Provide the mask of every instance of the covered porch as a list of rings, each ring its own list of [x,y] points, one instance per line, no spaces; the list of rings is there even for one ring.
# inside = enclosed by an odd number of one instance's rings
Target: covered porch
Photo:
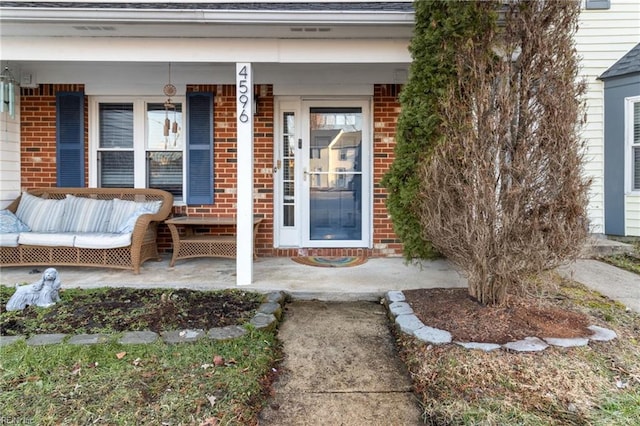
[[[384,204],[386,194],[379,182],[393,159],[395,124],[399,110],[398,95],[411,59],[407,48],[413,26],[412,3],[359,4],[310,2],[292,10],[291,4],[243,3],[172,4],[166,7],[147,3],[130,8],[71,2],[64,7],[46,6],[28,7],[12,2],[2,6],[2,36],[3,64],[20,84],[15,115],[3,116],[2,155],[12,162],[2,167],[0,202],[5,205],[22,191],[40,187],[154,187],[174,193],[173,216],[237,218],[238,261],[234,274],[226,274],[229,282],[260,284],[264,278],[261,258],[252,272],[252,246],[259,257],[292,257],[301,249],[322,249],[324,255],[400,256],[403,247],[395,235]],[[159,225],[158,248],[165,254],[174,248],[166,225]],[[251,240],[254,214],[263,218],[258,234]],[[166,265],[145,264],[167,280]],[[59,132],[69,124],[76,130],[71,139]],[[78,107],[69,112],[64,107],[68,98],[74,98]],[[217,276],[205,269],[196,276]]]

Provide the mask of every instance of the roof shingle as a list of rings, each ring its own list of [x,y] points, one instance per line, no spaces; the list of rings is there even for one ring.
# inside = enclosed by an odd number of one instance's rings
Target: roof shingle
[[[265,2],[239,2],[209,3],[169,2],[165,3],[135,2],[122,3],[106,2],[18,2],[4,1],[0,4],[1,8],[30,8],[53,9],[71,8],[80,9],[128,9],[151,10],[231,10],[254,11],[361,11],[374,12],[378,11],[391,12],[413,12],[413,6],[411,2],[285,2],[281,3]]]
[[[599,79],[604,80],[629,74],[640,73],[640,43],[639,43],[600,76]]]

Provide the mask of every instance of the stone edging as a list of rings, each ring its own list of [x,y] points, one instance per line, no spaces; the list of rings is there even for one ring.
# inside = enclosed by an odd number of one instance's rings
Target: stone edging
[[[402,332],[429,344],[440,345],[454,343],[465,348],[481,350],[487,352],[499,349],[518,352],[535,352],[544,350],[551,345],[561,347],[572,347],[585,346],[591,341],[609,341],[617,338],[616,333],[612,330],[594,325],[587,327],[595,333],[587,338],[557,338],[547,337],[543,338],[533,337],[527,337],[521,340],[504,344],[469,342],[452,342],[452,335],[447,331],[427,326],[416,316],[408,303],[402,291],[389,291],[383,301],[388,310],[389,314],[395,325]]]
[[[117,342],[121,344],[148,344],[156,342],[160,338],[167,343],[178,343],[193,342],[206,337],[213,340],[223,341],[243,336],[247,331],[245,327],[238,325],[214,328],[207,331],[199,329],[195,330],[188,329],[157,333],[150,331],[136,331],[123,333]],[[281,292],[273,292],[266,295],[266,300],[258,308],[254,317],[248,322],[257,329],[265,329],[270,330],[274,329],[282,318],[283,308],[285,301],[285,294]],[[77,335],[55,334],[43,334],[30,336],[25,342],[30,346],[39,346],[63,343],[75,345],[87,345],[105,343],[111,339],[110,335],[98,334],[81,334]],[[25,336],[1,336],[0,341],[0,346],[6,346],[18,341],[25,339]]]

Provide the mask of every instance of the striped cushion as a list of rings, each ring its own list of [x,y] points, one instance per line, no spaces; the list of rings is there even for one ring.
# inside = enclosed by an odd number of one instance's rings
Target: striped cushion
[[[67,195],[65,209],[65,213],[62,222],[62,232],[105,232],[107,230],[112,209],[112,200],[100,200],[81,197],[77,197],[72,195]]]
[[[59,231],[64,212],[65,200],[45,199],[34,196],[24,191],[16,212],[16,216],[34,232],[50,232]]]
[[[107,232],[114,233],[119,233],[121,229],[126,226],[130,218],[142,209],[146,209],[150,213],[154,214],[159,211],[161,203],[160,201],[139,202],[117,199],[112,199],[113,203],[113,207],[109,224],[107,228]]]

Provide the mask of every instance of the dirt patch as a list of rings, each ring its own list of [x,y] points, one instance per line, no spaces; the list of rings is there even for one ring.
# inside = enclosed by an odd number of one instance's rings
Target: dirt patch
[[[5,335],[27,335],[39,333],[109,333],[126,331],[149,330],[156,332],[183,329],[207,329],[248,322],[263,299],[263,295],[233,290],[212,292],[181,289],[175,290],[157,289],[104,288],[92,290],[66,289],[61,292],[62,301],[51,308],[28,307],[22,311],[0,313],[0,334]],[[416,315],[427,325],[449,331],[455,340],[480,342],[503,343],[521,339],[528,336],[547,337],[584,337],[593,334],[586,327],[591,324],[586,315],[531,299],[512,296],[505,306],[485,307],[475,302],[469,297],[466,289],[420,289],[404,291],[405,295]],[[3,286],[0,290],[0,305],[3,309],[14,290]]]
[[[583,314],[545,304],[541,301],[512,296],[504,306],[483,306],[469,297],[467,289],[419,289],[404,291],[405,297],[418,318],[426,325],[451,332],[454,341],[493,343],[502,344],[532,336],[542,338],[546,337],[569,338],[590,336],[594,333],[586,328],[591,324],[587,316]]]
[[[2,335],[28,335],[38,333],[97,333],[148,330],[156,332],[185,329],[207,329],[248,322],[262,301],[263,295],[237,291],[209,291],[152,289],[108,288],[91,290],[67,289],[61,292],[61,301],[54,306],[46,309],[29,306],[22,311],[0,312],[0,331]],[[0,293],[0,304],[3,309],[14,290],[4,287]]]

